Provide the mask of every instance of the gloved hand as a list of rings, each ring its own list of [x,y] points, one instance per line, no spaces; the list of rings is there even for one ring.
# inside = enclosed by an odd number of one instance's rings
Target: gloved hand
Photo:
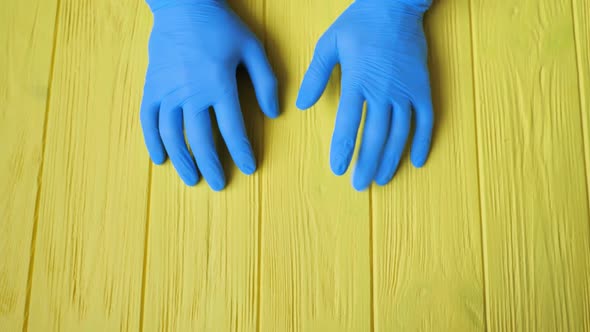
[[[154,15],[154,23],[149,44],[149,60],[141,109],[141,121],[148,150],[154,163],[162,164],[168,155],[181,178],[188,185],[195,185],[199,178],[196,166],[214,191],[225,187],[225,177],[216,151],[212,130],[209,108],[213,107],[221,134],[235,163],[244,174],[252,174],[256,168],[255,158],[246,132],[238,98],[236,79],[236,67],[242,63],[249,73],[261,108],[266,115],[273,118],[279,115],[276,80],[262,47],[256,38],[222,0],[147,0]],[[193,154],[194,160],[185,141],[185,134]]]
[[[330,162],[333,173],[341,176],[348,168],[351,161],[362,116],[364,101],[368,104],[364,129],[356,168],[353,177],[353,187],[358,190],[365,190],[373,181],[382,186],[391,181],[398,166],[409,135],[413,108],[416,122],[416,127],[410,159],[417,168],[425,164],[430,148],[433,116],[427,59],[427,45],[423,30],[423,15],[430,5],[432,0],[356,0],[336,21],[319,40],[312,62],[304,78],[296,105],[302,109],[310,108],[322,96],[335,64],[340,63],[342,74],[341,97],[332,140]]]

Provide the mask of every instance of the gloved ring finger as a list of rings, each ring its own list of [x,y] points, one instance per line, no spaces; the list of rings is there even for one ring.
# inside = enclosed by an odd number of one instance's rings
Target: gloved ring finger
[[[174,166],[182,180],[189,186],[194,186],[198,181],[198,176],[195,162],[190,154],[184,138],[183,123],[183,113],[181,107],[173,106],[164,101],[161,108],[159,120],[160,124],[160,132],[163,143]]]
[[[411,124],[411,107],[409,101],[403,101],[401,102],[395,102],[393,106],[393,112],[391,128],[387,142],[385,146],[383,154],[375,181],[379,185],[385,185],[390,182],[397,170],[407,142]]]
[[[391,107],[389,103],[381,103],[369,100],[368,104],[364,130],[363,131],[361,146],[359,152],[358,160],[353,177],[353,186],[357,191],[365,190],[372,182],[376,174],[381,156],[389,131],[391,119]]]
[[[198,167],[206,181],[213,190],[218,191],[222,190],[225,186],[225,176],[216,149],[213,134],[209,109],[208,107],[199,106],[191,102],[188,102],[183,105],[185,126],[187,134],[187,138]]]

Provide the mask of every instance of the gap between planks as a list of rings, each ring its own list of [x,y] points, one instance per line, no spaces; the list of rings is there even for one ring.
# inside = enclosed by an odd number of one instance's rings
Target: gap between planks
[[[261,286],[262,284],[261,279],[262,249],[262,203],[263,199],[262,182],[262,176],[258,176],[258,225],[257,248],[257,297],[256,328],[257,332],[261,331]],[[265,54],[268,54],[267,49],[267,42],[268,42],[266,18],[267,13],[266,10],[266,0],[262,0],[262,24],[263,28],[261,37],[263,46],[265,50]],[[258,136],[264,141],[265,135],[264,124],[268,121],[263,115],[261,129],[262,133]],[[258,153],[263,154],[264,152],[264,142],[259,143],[260,148]]]
[[[46,139],[47,133],[48,117],[50,106],[55,60],[57,40],[59,21],[59,13],[61,1],[57,0],[56,3],[55,20],[53,36],[53,43],[50,62],[50,67],[48,81],[48,85],[45,108],[41,149],[41,159],[39,167],[39,171],[37,177],[37,189],[34,214],[34,218],[30,246],[30,255],[27,279],[26,297],[25,302],[24,313],[23,332],[27,332],[28,328],[29,314],[34,267],[37,233],[39,218],[39,211],[41,198],[43,171],[44,167]]]
[[[477,95],[476,91],[477,87],[477,80],[475,64],[476,58],[476,53],[474,39],[473,8],[472,0],[468,0],[469,12],[469,26],[471,45],[471,58],[472,74],[473,90],[472,88],[474,106],[473,106],[475,127],[475,134],[474,132],[476,158],[478,166],[477,169],[477,180],[479,205],[481,246],[482,264],[483,292],[484,326],[485,331],[488,331],[489,327],[489,316],[487,300],[487,295],[489,287],[487,277],[486,279],[488,268],[488,261],[485,248],[487,247],[487,241],[486,224],[483,217],[483,202],[481,188],[482,163],[479,151],[478,126],[478,110]]]
[[[571,0],[573,29],[574,45],[576,60],[577,77],[578,85],[578,90],[580,101],[580,124],[583,138],[582,142],[584,169],[586,184],[586,197],[589,203],[588,206],[588,214],[590,217],[590,184],[588,172],[588,163],[587,158],[590,158],[590,156],[586,156],[586,142],[588,139],[588,128],[586,128],[583,114],[586,103],[586,99],[584,96],[584,92],[582,89],[582,78],[581,65],[582,61],[581,56],[579,42],[579,38],[577,31],[580,23],[577,20],[576,0]]]
[[[369,189],[369,257],[370,279],[370,331],[373,332],[375,331],[375,310],[374,287],[375,283],[374,278],[374,238],[373,233],[374,227],[373,204],[372,198],[373,190],[371,186]]]

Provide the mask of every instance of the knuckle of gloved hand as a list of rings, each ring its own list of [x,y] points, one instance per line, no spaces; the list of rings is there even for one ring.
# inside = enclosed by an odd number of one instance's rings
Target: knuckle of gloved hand
[[[342,89],[342,93],[351,94],[356,93],[360,91],[363,91],[364,83],[364,79],[361,73],[356,74],[353,72],[349,72],[345,80],[343,77],[343,81],[341,89]]]
[[[367,46],[367,42],[364,38],[360,38],[353,34],[343,34],[338,40],[338,48],[344,56],[349,57],[358,57],[363,58],[366,54]]]

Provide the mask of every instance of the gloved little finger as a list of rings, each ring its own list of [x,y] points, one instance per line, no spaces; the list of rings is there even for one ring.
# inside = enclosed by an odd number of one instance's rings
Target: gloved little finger
[[[154,163],[159,165],[165,162],[166,158],[166,152],[160,135],[159,126],[159,116],[160,106],[158,102],[151,100],[150,96],[144,93],[140,111],[140,119],[145,143],[151,159]]]

